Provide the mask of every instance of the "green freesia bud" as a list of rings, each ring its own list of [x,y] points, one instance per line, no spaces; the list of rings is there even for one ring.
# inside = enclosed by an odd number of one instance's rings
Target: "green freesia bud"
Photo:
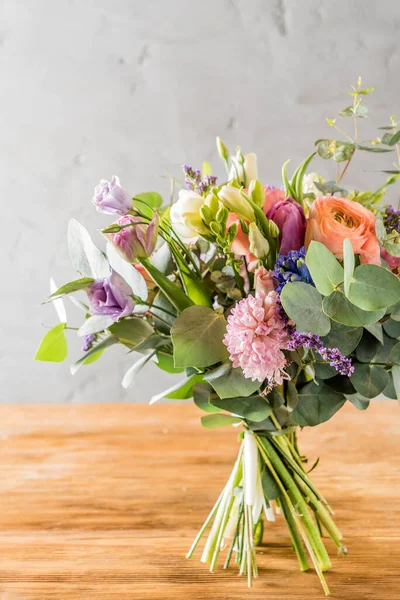
[[[248,201],[243,197],[241,191],[233,186],[224,185],[218,194],[218,197],[226,208],[231,212],[235,213],[241,218],[245,219],[252,223],[255,219],[254,212]]]
[[[200,213],[202,218],[204,222],[208,224],[213,220],[214,216],[213,212],[210,209],[207,205],[203,205],[200,209]]]
[[[215,221],[212,221],[210,224],[210,228],[213,233],[217,236],[221,233],[221,228],[220,224]]]
[[[220,156],[226,162],[229,158],[229,151],[228,149],[220,137],[216,138],[217,149]]]
[[[250,251],[255,257],[260,259],[265,258],[269,254],[270,248],[268,241],[262,234],[255,223],[250,223],[249,228],[249,233]]]
[[[249,183],[248,193],[250,197],[255,204],[261,208],[263,208],[265,201],[265,194],[264,189],[260,182],[256,179],[254,179]]]
[[[212,214],[215,215],[219,209],[220,204],[218,198],[215,193],[211,193],[209,194],[208,194],[205,201],[205,205],[209,208]]]
[[[232,223],[234,224],[231,224],[228,230],[228,242],[231,244],[235,238],[237,234],[238,230],[238,226],[236,222]]]
[[[278,238],[279,234],[279,229],[277,225],[271,220],[269,220],[268,225],[268,231],[271,237],[274,238]]]
[[[218,211],[216,215],[216,218],[217,222],[223,224],[221,225],[225,225],[228,218],[229,213],[228,209],[224,206],[221,206]]]

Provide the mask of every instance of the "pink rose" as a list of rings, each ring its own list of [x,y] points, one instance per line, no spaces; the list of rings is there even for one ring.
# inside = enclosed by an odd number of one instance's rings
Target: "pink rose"
[[[275,291],[275,281],[273,277],[273,270],[268,270],[264,267],[260,265],[255,271],[254,285],[256,293],[260,292],[264,292],[267,294],[272,291]]]
[[[351,241],[354,253],[359,254],[362,263],[381,265],[379,243],[375,233],[375,215],[360,204],[349,199],[332,196],[326,197],[322,196],[314,201],[310,210],[305,239],[305,245],[307,249],[312,240],[318,241],[326,246],[339,260],[343,260],[343,242],[347,238]]]
[[[397,274],[400,266],[400,259],[399,257],[395,257],[391,255],[384,249],[382,249],[381,253],[382,257],[388,264],[391,270]]]

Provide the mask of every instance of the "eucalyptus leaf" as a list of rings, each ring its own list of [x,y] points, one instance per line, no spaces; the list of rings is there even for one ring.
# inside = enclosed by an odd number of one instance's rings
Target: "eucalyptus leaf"
[[[296,386],[295,386],[291,380],[288,380],[286,386],[286,407],[289,412],[293,411],[296,407],[298,403],[298,394]]]
[[[233,413],[246,419],[248,419],[254,422],[260,422],[267,418],[272,413],[272,409],[264,397],[258,396],[227,398],[222,399],[218,397],[212,399],[211,402],[215,407]]]
[[[122,380],[121,385],[126,389],[133,384],[138,374],[143,368],[151,359],[155,352],[154,351],[144,355],[135,362],[128,370],[125,374]]]
[[[391,372],[393,384],[396,394],[398,400],[400,403],[400,366],[396,365],[392,367]]]
[[[359,327],[363,327],[375,323],[385,315],[385,308],[377,311],[365,311],[352,304],[344,295],[341,291],[336,291],[329,296],[324,298],[323,303],[323,311],[333,320],[348,326]]]
[[[65,329],[66,323],[59,323],[47,332],[41,342],[34,359],[47,362],[60,362],[64,361],[68,353],[68,347],[65,335]]]
[[[85,353],[81,358],[71,365],[70,371],[73,376],[83,365],[89,364],[101,356],[105,349],[113,345],[118,343],[118,339],[111,335],[98,343]]]
[[[212,399],[217,397],[216,393],[210,385],[205,383],[194,385],[193,390],[193,398],[195,405],[202,410],[209,413],[218,413],[220,409],[216,407],[211,403]]]
[[[325,195],[331,194],[340,193],[343,195],[347,195],[348,191],[345,189],[337,185],[335,181],[320,182],[314,181],[314,183],[315,187]]]
[[[123,319],[109,327],[109,331],[118,338],[118,341],[131,349],[142,343],[146,339],[154,333],[153,327],[146,321],[137,317],[133,317],[135,318]]]
[[[153,396],[150,401],[150,405],[155,403],[164,398],[166,399],[183,400],[188,399],[193,397],[193,388],[196,384],[200,384],[203,380],[203,374],[195,374],[180,381],[172,386],[166,390]]]
[[[94,282],[94,278],[86,277],[65,284],[52,293],[49,299],[47,302],[52,300],[52,299],[84,289]]]
[[[376,323],[366,326],[365,328],[368,332],[383,344],[383,331],[382,326],[380,323]]]
[[[226,347],[222,341],[224,335],[226,331],[226,321],[223,315],[216,313],[213,309],[203,306],[191,306],[183,311],[176,320],[171,330],[171,334],[174,348],[174,363],[176,367],[206,367],[227,359],[228,355]]]
[[[215,414],[211,414],[201,417],[201,422],[202,426],[208,429],[212,429],[240,423],[243,419],[220,413]]]
[[[103,331],[110,327],[114,323],[114,319],[107,315],[93,315],[86,319],[82,326],[78,329],[78,336],[82,337]]]
[[[334,348],[338,348],[341,353],[346,356],[350,354],[357,346],[363,334],[363,327],[347,326],[333,321],[331,325],[331,329],[328,335],[322,338],[325,347]]]
[[[242,369],[238,368],[233,368],[231,363],[228,362],[221,365],[215,369],[206,373],[204,379],[210,383],[217,393],[220,398],[230,398],[240,396],[244,397],[249,396],[258,390],[260,386],[260,383],[244,377]]]
[[[324,296],[329,296],[339,284],[343,283],[344,277],[344,272],[343,268],[335,257],[326,246],[316,241],[312,241],[308,249],[306,256],[306,264],[309,270],[317,290]]]
[[[400,365],[400,342],[397,342],[391,349],[389,357],[389,362],[394,363]]]
[[[351,403],[358,409],[361,410],[365,410],[369,407],[370,401],[369,399],[365,398],[361,395],[356,393],[351,395],[346,395],[346,399]]]
[[[394,386],[393,381],[392,372],[390,372],[389,375],[390,378],[389,383],[385,389],[384,388],[383,394],[386,398],[393,399],[397,399],[397,395]]]
[[[98,249],[92,241],[88,232],[78,221],[71,219],[69,223],[68,232],[68,246],[71,260],[74,268],[84,276],[96,279],[101,279],[109,276],[110,268],[106,256]]]
[[[392,338],[396,338],[400,337],[400,322],[392,319],[390,319],[383,323],[383,328],[386,334]]]
[[[376,397],[383,392],[389,383],[390,379],[388,373],[380,366],[372,364],[355,363],[353,368],[355,369],[350,379],[356,390],[363,396],[370,399]]]
[[[315,426],[330,419],[343,405],[346,400],[344,395],[335,391],[321,381],[319,385],[315,382],[310,382],[303,387],[299,392],[298,405],[291,414],[291,419],[301,426]]]
[[[357,143],[356,147],[358,150],[365,151],[373,153],[383,153],[392,152],[392,150],[391,149],[383,148],[376,146],[371,146],[358,145]]]
[[[162,351],[157,352],[155,361],[158,367],[162,370],[171,374],[176,374],[181,373],[185,370],[182,368],[178,368],[174,367],[173,356]]]
[[[322,297],[314,286],[302,282],[288,282],[282,289],[280,297],[282,305],[289,318],[293,320],[300,331],[311,332],[316,335],[324,336],[328,334],[331,326],[329,318],[322,310]]]
[[[370,264],[363,264],[356,268],[352,277],[347,296],[351,303],[363,310],[370,311],[375,311],[392,305],[400,300],[400,282],[394,274],[382,267]]]

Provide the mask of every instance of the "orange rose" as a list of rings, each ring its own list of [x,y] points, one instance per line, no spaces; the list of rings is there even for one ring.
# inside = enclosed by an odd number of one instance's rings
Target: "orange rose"
[[[339,260],[343,260],[343,241],[347,238],[351,241],[355,255],[359,254],[362,263],[381,265],[379,243],[375,233],[375,216],[367,209],[360,204],[349,199],[331,196],[327,197],[322,196],[314,201],[310,210],[305,239],[305,245],[307,249],[313,239],[325,245]]]

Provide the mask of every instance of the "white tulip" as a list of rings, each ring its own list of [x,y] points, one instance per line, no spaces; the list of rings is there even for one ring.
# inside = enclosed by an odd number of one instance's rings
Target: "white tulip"
[[[229,175],[230,179],[238,179],[239,183],[241,183],[247,188],[251,181],[258,179],[257,156],[255,153],[250,153],[243,156],[239,151],[236,156],[231,158],[232,164]]]
[[[170,217],[173,229],[182,241],[188,244],[196,242],[201,234],[205,234],[207,230],[203,223],[200,213],[200,209],[204,204],[204,198],[195,192],[190,190],[180,190],[177,202],[172,205],[170,211]]]

